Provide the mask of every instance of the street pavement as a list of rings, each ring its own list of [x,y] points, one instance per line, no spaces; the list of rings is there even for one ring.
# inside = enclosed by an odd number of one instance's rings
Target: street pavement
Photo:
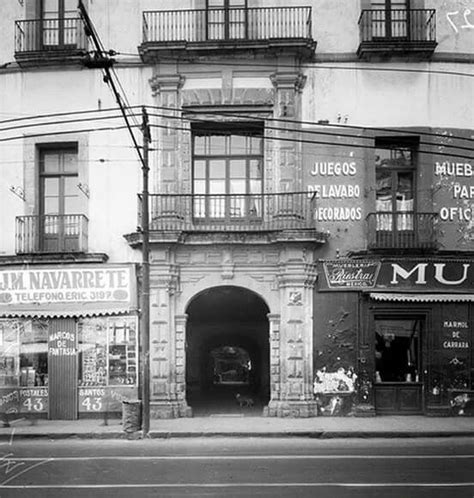
[[[282,418],[247,416],[243,414],[235,414],[230,416],[226,415],[171,419],[151,419],[149,438],[200,437],[230,436],[235,437],[299,437],[322,438],[391,437],[447,437],[454,436],[474,437],[474,417],[385,416],[369,417],[342,417]],[[73,437],[80,438],[138,438],[142,436],[141,431],[129,433],[124,432],[121,418],[93,419],[82,419],[73,421],[55,420],[33,420],[19,417],[10,420],[10,426],[0,428],[0,439],[7,440],[14,434],[16,438],[40,438],[61,439]]]
[[[318,439],[311,438],[217,437],[124,440],[114,439],[100,441],[80,439],[46,440],[17,439],[13,438],[0,444],[0,498],[7,498],[85,498],[200,497],[229,498],[256,497],[275,498],[459,498],[472,498],[474,494],[474,438],[457,437],[437,438],[386,438]]]

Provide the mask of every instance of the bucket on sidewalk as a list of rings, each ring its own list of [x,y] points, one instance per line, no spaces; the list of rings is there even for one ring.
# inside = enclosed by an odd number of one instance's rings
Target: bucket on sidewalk
[[[141,400],[122,400],[122,426],[124,432],[135,432],[141,429]]]

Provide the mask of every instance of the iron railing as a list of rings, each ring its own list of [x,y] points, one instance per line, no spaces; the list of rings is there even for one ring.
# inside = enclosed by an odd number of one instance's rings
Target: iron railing
[[[315,229],[315,198],[307,192],[296,193],[199,195],[187,194],[150,194],[149,199],[150,231],[264,231],[294,229]],[[139,225],[141,218],[141,195],[139,195]]]
[[[360,42],[376,42],[385,40],[417,42],[436,42],[436,11],[433,9],[418,9],[410,10],[402,9],[398,10],[395,9],[391,10],[363,10],[359,18]]]
[[[367,216],[368,230],[368,249],[437,249],[437,241],[435,225],[437,217],[436,213],[419,213],[403,211],[395,212],[381,212],[371,213]]]
[[[15,49],[16,53],[47,51],[72,50],[85,50],[87,46],[83,23],[80,18],[59,18],[55,19],[18,20],[15,24]]]
[[[233,40],[246,40],[253,41],[273,39],[312,39],[311,14],[311,7],[274,7],[270,8],[248,8],[210,9],[159,11],[143,11],[143,42],[175,42],[179,41],[194,42]]]
[[[16,217],[16,254],[33,253],[55,253],[78,252],[86,252],[88,245],[88,219],[85,215],[79,214],[72,214],[68,215],[36,215],[20,216]]]

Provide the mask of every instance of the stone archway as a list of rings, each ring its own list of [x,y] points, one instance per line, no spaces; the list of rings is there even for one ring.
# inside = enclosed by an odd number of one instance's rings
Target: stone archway
[[[186,401],[195,414],[206,415],[217,413],[234,413],[242,410],[234,397],[237,393],[248,396],[254,407],[245,407],[246,413],[254,415],[262,414],[263,408],[268,404],[270,397],[270,352],[268,306],[258,294],[245,288],[233,286],[220,286],[207,289],[194,297],[188,305],[186,312],[188,317],[186,328]]]

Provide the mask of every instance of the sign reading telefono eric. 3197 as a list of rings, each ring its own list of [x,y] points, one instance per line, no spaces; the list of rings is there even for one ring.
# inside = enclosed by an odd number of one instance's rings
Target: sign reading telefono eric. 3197
[[[134,301],[134,265],[101,265],[83,267],[79,266],[58,268],[9,269],[0,271],[0,306],[17,307],[36,305],[46,306],[63,305],[67,303],[91,304],[104,302],[123,305]]]

